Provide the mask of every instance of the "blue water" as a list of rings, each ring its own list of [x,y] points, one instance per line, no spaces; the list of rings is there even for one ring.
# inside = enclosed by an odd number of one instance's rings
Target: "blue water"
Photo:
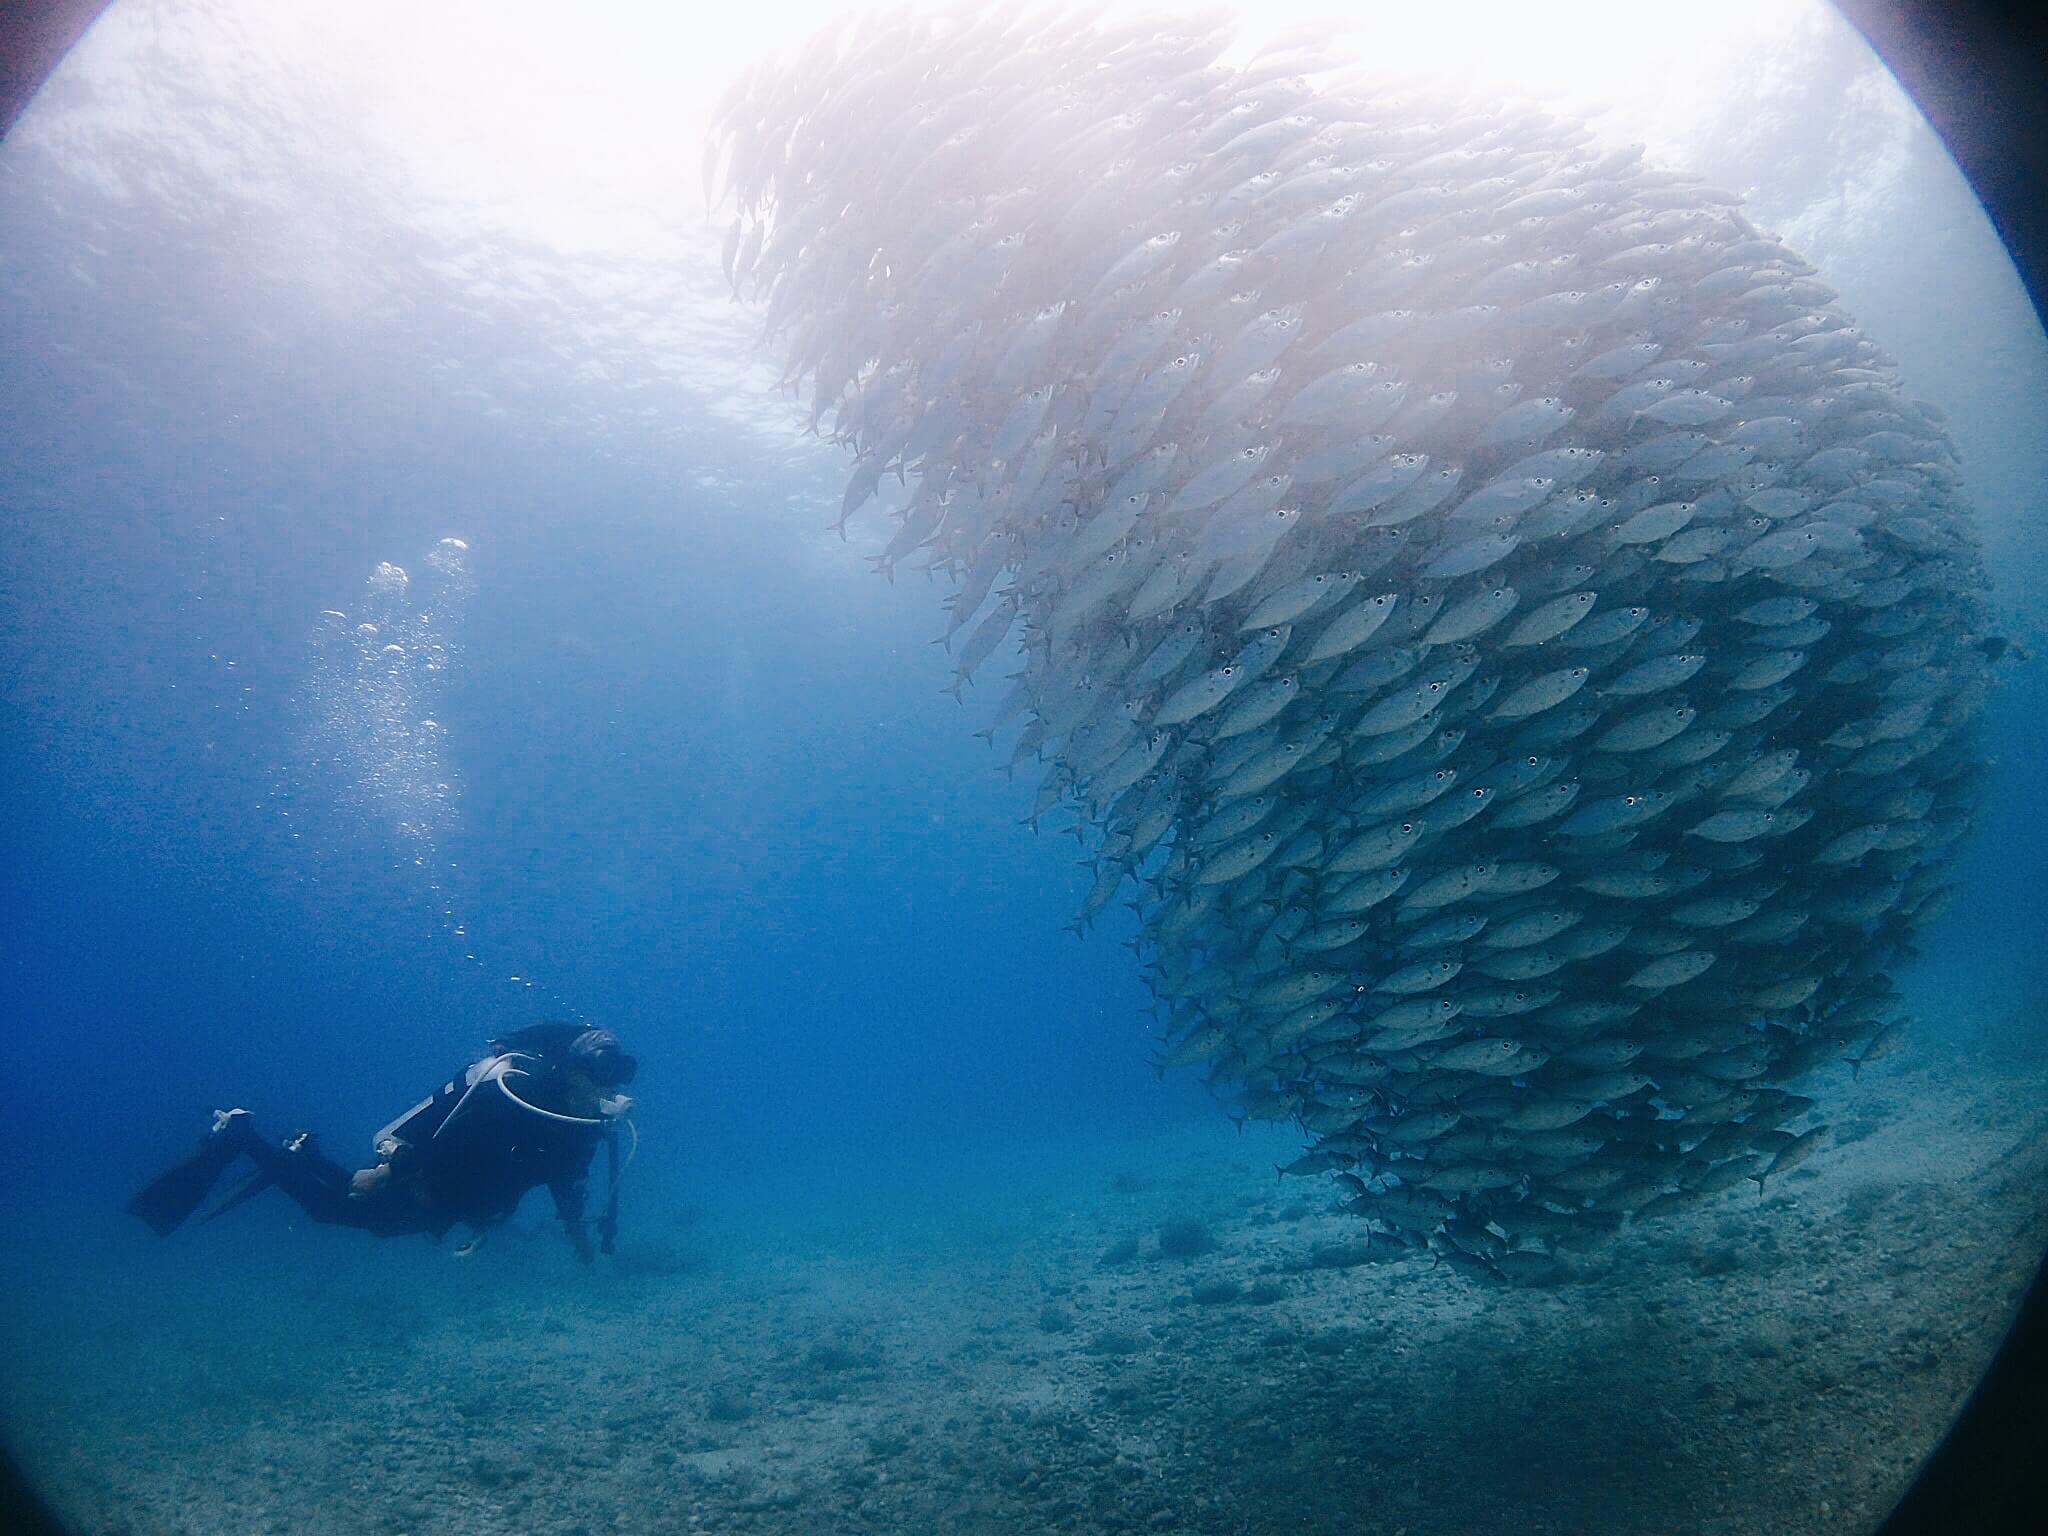
[[[133,519],[21,518],[9,605],[32,635],[11,702],[25,728],[9,739],[10,821],[31,853],[11,869],[7,926],[21,936],[9,1003],[36,1073],[66,1099],[94,1101],[131,1135],[180,1135],[194,1106],[226,1091],[342,1136],[381,1125],[387,1100],[459,1063],[488,1029],[553,1007],[613,1024],[645,1060],[651,1116],[649,1153],[809,1159],[848,1143],[1005,1134],[1196,1111],[1184,1084],[1160,1090],[1145,1062],[1138,981],[1115,922],[1083,946],[1061,931],[1086,883],[1073,841],[1021,831],[1030,791],[997,777],[945,683],[928,597],[909,603],[852,562],[790,561],[739,507],[679,500],[668,486],[410,412],[406,453],[371,409],[338,432],[330,407],[289,391],[249,406],[242,430],[278,460],[333,466],[333,483],[302,484],[286,465],[250,483],[230,448],[202,448],[210,421],[172,420],[179,464],[110,461],[99,416],[83,441],[56,441],[48,478],[11,488],[15,509],[135,503]],[[471,944],[451,939],[421,869],[374,811],[348,821],[320,804],[320,770],[297,764],[300,689],[317,612],[355,597],[372,555],[412,562],[446,532],[469,540],[478,584],[445,700],[459,743],[460,811],[439,858]],[[106,1126],[65,1133],[95,1166],[112,1151]],[[279,819],[279,774],[296,780],[299,822]]]
[[[585,1283],[536,1217],[488,1266],[457,1270],[434,1248],[310,1230],[268,1200],[172,1249],[125,1223],[118,1203],[226,1102],[250,1105],[268,1130],[314,1127],[346,1162],[389,1117],[474,1056],[488,1033],[550,1013],[612,1025],[639,1056],[642,1151],[627,1191],[627,1235],[671,1241],[702,1219],[773,1266],[779,1235],[852,1230],[915,1248],[926,1208],[957,1226],[984,1199],[1012,1235],[1097,1191],[1128,1146],[1255,1164],[1193,1076],[1155,1074],[1128,912],[1115,907],[1083,942],[1063,931],[1091,880],[1072,837],[1024,828],[1035,779],[1006,780],[974,736],[997,692],[998,661],[962,708],[936,635],[942,589],[907,569],[885,584],[858,559],[887,529],[826,533],[841,466],[813,444],[771,451],[616,354],[560,357],[561,318],[532,296],[478,297],[441,265],[465,251],[356,202],[346,172],[309,151],[295,189],[222,201],[175,162],[116,197],[88,170],[103,146],[25,132],[0,153],[0,935],[0,1025],[12,1093],[0,1131],[0,1202],[11,1231],[39,1235],[70,1326],[195,1367],[216,1263],[290,1290],[301,1310],[251,1322],[276,1392],[289,1397],[295,1347],[328,1366],[351,1338],[402,1375],[404,1338],[497,1298]],[[1822,253],[1847,302],[1950,412],[1967,457],[2007,626],[2041,650],[2043,341],[1951,168],[1928,144],[1907,174],[1937,209],[1906,254],[1883,242]],[[319,754],[319,640],[322,610],[357,611],[378,561],[420,572],[443,537],[466,540],[473,593],[446,615],[449,667],[421,685],[445,725],[446,813],[431,837],[407,835],[384,799]],[[2008,667],[1992,707],[1999,780],[1953,911],[1927,938],[1933,984],[2010,1011],[2042,996],[2046,660]],[[352,219],[357,256],[379,274],[359,303],[290,267],[293,222]],[[3,1409],[51,1468],[95,1432],[37,1416],[86,1392],[14,1383]],[[1918,274],[1953,260],[1957,293],[2000,346],[1960,348],[1917,307]],[[116,88],[82,65],[54,81],[28,122],[63,123]],[[1760,200],[1797,210],[1826,176],[1794,162]],[[13,1285],[39,1284],[29,1245],[8,1261]]]

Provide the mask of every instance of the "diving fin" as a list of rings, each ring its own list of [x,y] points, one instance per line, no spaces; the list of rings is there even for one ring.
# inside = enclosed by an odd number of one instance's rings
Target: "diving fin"
[[[164,1237],[177,1230],[205,1201],[224,1170],[238,1153],[240,1148],[211,1138],[199,1151],[155,1179],[128,1202],[125,1209]]]
[[[172,1167],[143,1188],[124,1207],[161,1236],[167,1236],[184,1224],[207,1198],[222,1173],[242,1151],[248,1118],[246,1110],[216,1112],[215,1127],[194,1154]]]
[[[207,1224],[236,1208],[273,1186],[275,1181],[269,1173],[260,1168],[251,1172],[243,1182],[209,1208],[199,1220],[200,1225]]]

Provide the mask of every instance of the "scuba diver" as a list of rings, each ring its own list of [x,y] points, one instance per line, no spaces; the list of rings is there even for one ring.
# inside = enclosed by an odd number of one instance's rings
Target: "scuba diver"
[[[245,1154],[255,1165],[250,1177],[201,1218],[208,1222],[272,1186],[282,1189],[315,1222],[358,1227],[380,1237],[430,1232],[437,1240],[459,1222],[477,1230],[457,1255],[471,1253],[488,1229],[511,1215],[526,1192],[545,1183],[579,1260],[595,1258],[585,1216],[588,1171],[600,1142],[608,1151],[608,1201],[595,1226],[604,1253],[614,1251],[619,1182],[633,1149],[620,1159],[620,1126],[636,1137],[624,1089],[638,1065],[609,1030],[547,1021],[489,1041],[488,1054],[382,1129],[374,1139],[378,1162],[352,1174],[317,1150],[312,1132],[301,1131],[276,1144],[257,1134],[248,1109],[216,1110],[213,1127],[194,1154],[147,1185],[125,1208],[164,1236],[176,1230],[201,1206],[227,1168]]]

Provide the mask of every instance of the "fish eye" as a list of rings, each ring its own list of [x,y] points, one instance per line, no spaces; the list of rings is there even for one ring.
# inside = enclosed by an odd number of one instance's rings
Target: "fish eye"
[[[1632,807],[1639,803],[1639,797],[1632,795],[1628,795],[1623,797],[1625,806]]]

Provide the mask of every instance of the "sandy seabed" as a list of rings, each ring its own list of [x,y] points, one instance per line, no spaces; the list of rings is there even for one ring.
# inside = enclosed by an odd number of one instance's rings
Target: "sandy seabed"
[[[2035,1041],[1990,1035],[1924,1043],[1827,1086],[1835,1144],[1760,1195],[1747,1185],[1693,1214],[1627,1230],[1555,1287],[1475,1284],[1427,1258],[1374,1261],[1322,1179],[1276,1180],[1299,1137],[1220,1123],[1148,1139],[1068,1146],[985,1176],[792,1207],[727,1187],[666,1211],[644,1187],[615,1261],[579,1271],[536,1216],[461,1264],[428,1246],[378,1247],[357,1234],[283,1229],[280,1206],[261,1204],[177,1243],[57,1232],[0,1260],[0,1401],[7,1439],[81,1536],[686,1532],[782,1536],[820,1532],[1583,1533],[1790,1533],[1866,1530],[1884,1513],[1987,1363],[2048,1235],[2048,1072]]]

